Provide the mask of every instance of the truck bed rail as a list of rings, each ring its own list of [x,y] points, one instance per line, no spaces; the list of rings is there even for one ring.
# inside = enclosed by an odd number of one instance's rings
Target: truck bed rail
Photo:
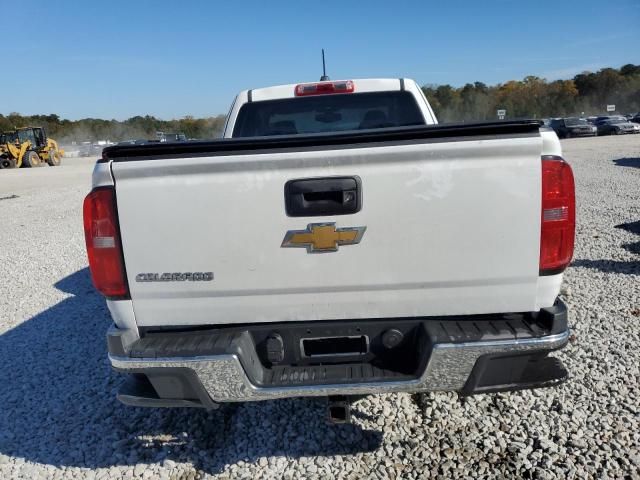
[[[477,140],[479,138],[495,138],[537,136],[543,123],[537,120],[510,120],[508,121],[473,123],[459,123],[402,127],[300,135],[283,135],[264,137],[240,138],[169,143],[152,143],[140,145],[118,145],[105,148],[100,162],[112,161],[117,162],[164,159],[164,158],[225,156],[234,155],[268,153],[303,150],[324,149],[328,147],[347,148],[357,148],[366,143],[369,147],[373,144],[397,145],[417,143],[433,143],[451,141]]]

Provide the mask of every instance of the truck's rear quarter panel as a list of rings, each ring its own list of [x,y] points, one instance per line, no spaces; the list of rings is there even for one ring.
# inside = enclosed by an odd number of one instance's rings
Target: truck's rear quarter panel
[[[492,136],[430,141],[400,145],[336,148],[239,155],[114,162],[113,166],[126,270],[138,326],[187,325],[450,315],[533,311],[540,307],[537,303],[540,221],[540,157],[543,142],[538,132],[516,136]],[[329,176],[359,176],[362,182],[363,208],[354,215],[300,218],[286,216],[283,189],[287,180]],[[367,227],[360,244],[340,247],[336,253],[308,254],[304,249],[280,247],[286,232],[322,222],[335,222],[337,227]],[[135,282],[137,273],[214,271],[213,282]]]

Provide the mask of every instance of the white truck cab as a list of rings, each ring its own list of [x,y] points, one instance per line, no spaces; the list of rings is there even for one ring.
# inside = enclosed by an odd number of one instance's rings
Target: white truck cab
[[[220,141],[107,147],[94,172],[94,189],[85,200],[85,228],[91,271],[97,288],[105,295],[115,323],[108,335],[110,359],[114,368],[132,375],[118,397],[127,404],[156,406],[178,405],[212,407],[219,403],[299,396],[331,396],[403,391],[455,390],[466,394],[554,385],[566,379],[566,369],[548,353],[565,345],[568,335],[566,306],[557,299],[564,270],[572,258],[575,223],[575,203],[572,170],[562,158],[558,138],[535,120],[439,125],[421,89],[410,79],[358,79],[295,84],[243,91],[234,100]]]
[[[351,90],[346,89],[347,84],[354,86],[357,82],[357,93],[406,92],[412,97],[421,113],[424,124],[429,125],[438,124],[437,119],[422,90],[414,80],[400,78],[398,79],[369,79],[345,80],[284,85],[241,91],[234,100],[226,120],[223,131],[223,138],[234,138],[233,132],[238,118],[238,114],[244,105],[254,102],[266,102],[276,100],[292,99],[301,96],[296,94],[297,89],[312,88],[318,85],[326,85],[325,89],[334,88],[332,94],[336,92],[334,85],[345,85],[344,93],[355,93],[355,88]]]

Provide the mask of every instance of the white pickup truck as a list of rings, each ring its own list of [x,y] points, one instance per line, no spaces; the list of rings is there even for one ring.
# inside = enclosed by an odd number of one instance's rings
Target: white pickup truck
[[[278,86],[240,92],[232,104],[221,140],[108,147],[94,169],[93,189],[84,202],[84,222],[90,269],[95,286],[105,297],[114,322],[107,335],[110,362],[115,369],[131,374],[119,393],[119,400],[137,406],[198,406],[212,409],[221,403],[301,396],[344,396],[403,391],[456,391],[468,394],[555,385],[568,376],[562,364],[548,353],[564,346],[568,340],[567,309],[558,297],[564,270],[572,259],[575,223],[574,183],[571,168],[562,158],[558,137],[535,120],[439,125],[420,87],[410,79],[365,79]]]

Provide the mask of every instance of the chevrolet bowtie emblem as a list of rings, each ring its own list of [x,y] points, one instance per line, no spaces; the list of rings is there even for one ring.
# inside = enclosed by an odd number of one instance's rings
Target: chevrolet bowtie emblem
[[[296,247],[306,248],[308,253],[313,253],[336,252],[339,246],[359,244],[367,227],[336,228],[335,223],[319,223],[308,225],[306,230],[292,230],[287,232],[283,240],[281,247],[285,248]]]

